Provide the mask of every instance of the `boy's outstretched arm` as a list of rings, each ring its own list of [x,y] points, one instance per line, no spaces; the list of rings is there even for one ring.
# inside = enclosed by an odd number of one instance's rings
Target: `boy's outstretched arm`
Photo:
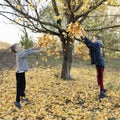
[[[85,43],[88,48],[92,48],[95,49],[94,43],[90,40],[88,40],[90,39],[86,37],[86,35],[85,31],[81,29],[80,32],[81,38],[84,43]]]
[[[81,28],[80,33],[81,37],[83,37],[84,39],[85,35],[85,30],[84,32]]]
[[[45,49],[40,46],[36,44],[33,48],[36,50],[38,50],[40,52],[45,52]]]

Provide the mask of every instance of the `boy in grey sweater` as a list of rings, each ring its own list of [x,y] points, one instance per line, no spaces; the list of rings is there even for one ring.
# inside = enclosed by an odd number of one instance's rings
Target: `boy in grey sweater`
[[[13,103],[17,106],[15,107],[21,108],[20,99],[21,98],[25,98],[25,91],[26,85],[25,72],[29,69],[27,60],[27,56],[38,53],[40,50],[37,50],[37,48],[31,48],[27,50],[23,51],[22,51],[20,46],[18,45],[20,44],[13,44],[10,48],[12,52],[14,52],[16,55],[16,101]]]

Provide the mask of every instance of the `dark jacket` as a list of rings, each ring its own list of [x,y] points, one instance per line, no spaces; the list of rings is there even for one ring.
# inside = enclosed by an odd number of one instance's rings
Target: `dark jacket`
[[[105,65],[104,66],[104,61],[101,51],[101,46],[100,42],[94,42],[90,41],[87,37],[83,37],[85,38],[82,38],[87,47],[90,49],[91,64],[95,64],[97,66],[104,67]]]

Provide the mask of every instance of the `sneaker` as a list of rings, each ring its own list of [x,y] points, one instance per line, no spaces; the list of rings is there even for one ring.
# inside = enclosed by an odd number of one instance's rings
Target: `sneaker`
[[[18,101],[14,102],[15,106],[19,108],[20,109],[22,107],[20,103],[21,102],[16,102]]]
[[[106,93],[106,91],[108,90],[104,89],[100,92]]]
[[[100,99],[106,97],[106,94],[102,91],[101,93],[100,91],[99,98]]]
[[[21,98],[22,103],[23,102],[30,103],[30,100],[28,98],[22,97]]]

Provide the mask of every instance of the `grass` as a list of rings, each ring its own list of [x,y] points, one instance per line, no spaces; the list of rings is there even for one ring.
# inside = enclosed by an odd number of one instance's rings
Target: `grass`
[[[105,60],[106,66],[104,74],[104,83],[106,90],[107,88],[107,93],[106,93],[108,97],[104,98],[105,99],[98,100],[99,89],[97,85],[96,79],[96,75],[95,66],[91,66],[89,61],[84,61],[79,58],[74,57],[71,71],[71,75],[75,79],[70,81],[65,81],[60,78],[62,59],[58,61],[55,60],[51,57],[48,58],[48,63],[46,64],[40,60],[38,56],[31,56],[29,59],[29,64],[31,68],[26,74],[27,85],[26,92],[27,97],[32,101],[28,104],[24,103],[26,102],[21,102],[23,108],[20,110],[15,107],[13,103],[15,99],[15,89],[16,85],[15,76],[15,66],[11,68],[5,67],[3,72],[2,77],[0,84],[0,120],[120,120],[120,73],[119,75],[120,68],[120,64],[119,59],[114,59],[106,58]]]
[[[0,41],[0,50],[2,50],[3,48],[3,50],[9,47],[10,46],[9,43],[4,42]]]

